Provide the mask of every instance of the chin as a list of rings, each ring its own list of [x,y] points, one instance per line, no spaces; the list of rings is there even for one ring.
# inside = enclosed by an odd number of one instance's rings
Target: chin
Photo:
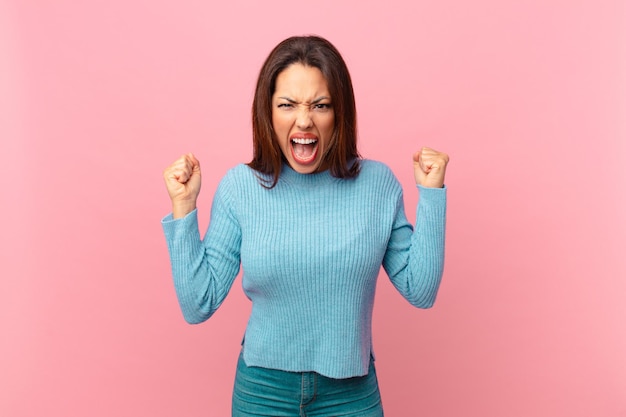
[[[307,166],[297,166],[294,168],[292,164],[292,168],[297,172],[301,174],[309,174],[314,173],[318,171],[318,167],[317,165]]]

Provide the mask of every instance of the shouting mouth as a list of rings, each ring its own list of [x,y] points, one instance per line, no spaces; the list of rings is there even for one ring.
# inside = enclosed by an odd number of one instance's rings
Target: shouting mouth
[[[318,150],[318,139],[311,135],[304,135],[301,137],[294,135],[290,139],[292,155],[295,161],[300,164],[305,165],[311,164],[316,158]]]

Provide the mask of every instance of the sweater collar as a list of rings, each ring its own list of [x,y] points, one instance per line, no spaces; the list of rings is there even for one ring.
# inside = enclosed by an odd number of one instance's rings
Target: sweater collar
[[[332,176],[329,169],[325,171],[307,174],[302,174],[297,172],[286,163],[283,163],[279,182],[283,180],[293,184],[300,184],[309,186],[314,185],[326,184],[338,179]]]

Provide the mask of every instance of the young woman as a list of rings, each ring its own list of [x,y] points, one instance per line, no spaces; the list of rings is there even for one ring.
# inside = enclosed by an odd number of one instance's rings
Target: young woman
[[[168,246],[176,291],[185,319],[192,324],[206,321],[222,303],[242,265],[244,291],[253,304],[238,364],[233,395],[233,416],[383,416],[373,357],[371,323],[376,282],[381,264],[397,290],[415,307],[426,308],[433,306],[443,271],[446,203],[445,172],[449,156],[426,147],[413,154],[413,166],[419,197],[415,230],[406,219],[401,187],[389,168],[382,163],[360,158],[356,144],[356,112],[352,85],[347,67],[336,48],[322,37],[309,36],[288,38],[273,49],[260,71],[253,106],[253,160],[232,168],[223,178],[214,196],[209,227],[202,240],[198,228],[196,206],[201,180],[200,164],[192,154],[185,154],[165,170],[164,175],[173,210],[162,222]]]

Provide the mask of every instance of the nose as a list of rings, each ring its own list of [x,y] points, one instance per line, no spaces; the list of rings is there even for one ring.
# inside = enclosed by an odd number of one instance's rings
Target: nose
[[[310,111],[308,107],[302,106],[299,110],[297,114],[296,125],[299,129],[303,130],[308,129],[313,126],[312,125],[312,119],[310,113]]]

